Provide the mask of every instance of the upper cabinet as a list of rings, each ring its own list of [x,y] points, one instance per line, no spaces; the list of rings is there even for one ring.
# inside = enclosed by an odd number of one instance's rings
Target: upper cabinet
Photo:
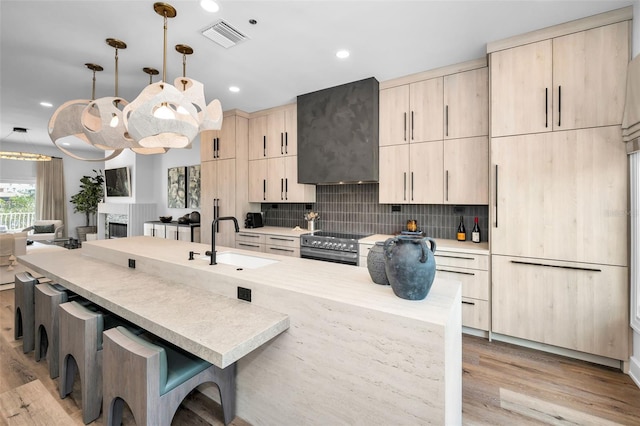
[[[282,107],[273,108],[257,114],[253,116],[249,121],[249,160],[254,160],[266,158],[275,158],[285,156],[293,156],[297,155],[297,119],[296,104],[292,104]]]
[[[221,129],[216,131],[215,130],[203,131],[200,135],[200,145],[201,161],[207,161],[236,158],[236,116],[224,116],[223,123]]]
[[[380,144],[379,203],[420,204],[488,204],[489,182],[488,155],[488,69],[484,60],[479,60],[383,83],[380,92]]]
[[[491,53],[491,114],[492,118],[491,129],[493,137],[614,125],[621,123],[625,96],[626,68],[629,57],[629,23],[625,21],[567,35],[494,52]]]

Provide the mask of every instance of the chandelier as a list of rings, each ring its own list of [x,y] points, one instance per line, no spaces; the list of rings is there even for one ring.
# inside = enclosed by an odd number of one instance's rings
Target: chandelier
[[[86,64],[93,72],[93,89],[91,101],[81,100],[69,101],[58,108],[51,118],[49,124],[49,134],[55,145],[64,152],[77,159],[88,161],[104,161],[115,157],[127,148],[138,154],[153,154],[166,152],[171,148],[187,148],[202,130],[219,130],[222,125],[223,115],[221,103],[217,99],[206,105],[203,84],[195,80],[186,77],[186,55],[193,54],[193,49],[185,45],[177,45],[175,49],[183,55],[183,76],[175,79],[174,86],[166,82],[167,20],[177,15],[175,8],[167,3],[154,3],[155,12],[164,17],[163,58],[162,81],[154,83],[150,80],[159,72],[151,68],[144,68],[145,73],[149,74],[150,82],[131,103],[118,96],[118,50],[127,48],[125,43],[115,39],[107,39],[107,43],[115,49],[115,96],[95,99],[95,71],[103,71],[101,66],[93,64]],[[92,146],[103,151],[114,150],[111,154],[104,158],[94,159],[82,158],[70,152],[59,145],[58,140],[72,134]]]
[[[18,160],[29,161],[51,161],[51,156],[46,155],[42,154],[38,154],[29,152],[15,151],[0,151],[0,159]],[[20,133],[26,135],[28,129],[20,127],[14,127],[12,131],[7,137],[7,138],[14,133]]]

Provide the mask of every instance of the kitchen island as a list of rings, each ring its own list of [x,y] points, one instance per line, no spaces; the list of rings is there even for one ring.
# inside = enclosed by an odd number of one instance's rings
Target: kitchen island
[[[266,340],[237,360],[237,415],[253,424],[461,424],[461,302],[460,285],[457,281],[436,280],[427,299],[420,301],[410,301],[397,298],[389,287],[373,284],[365,268],[260,253],[259,257],[277,261],[269,265],[254,269],[223,264],[210,266],[208,259],[196,254],[194,260],[189,260],[189,252],[203,253],[209,248],[202,244],[141,237],[130,238],[87,242],[82,249],[45,256],[23,256],[19,261],[65,285],[64,277],[52,272],[66,263],[67,274],[81,263],[106,265],[116,271],[112,285],[117,285],[126,276],[130,276],[131,298],[143,291],[135,276],[144,277],[147,301],[155,301],[152,280],[147,277],[155,277],[164,289],[173,285],[176,298],[184,299],[207,311],[206,303],[200,301],[203,291],[228,298],[241,307],[237,310],[229,309],[222,315],[232,322],[210,322],[207,327],[227,336],[242,328],[241,322],[252,323],[252,310],[241,309],[242,305],[263,309],[271,314],[286,316],[290,327],[277,337]],[[189,329],[189,319],[172,313],[172,303],[168,289],[155,304],[166,308],[167,316],[165,327]],[[236,300],[239,286],[251,290],[251,304]],[[255,255],[241,250],[218,247],[218,254],[225,252]],[[136,311],[122,316],[136,323]],[[87,275],[86,280],[102,280],[106,277]],[[135,270],[128,268],[129,259],[135,260]],[[129,290],[123,290],[123,304]],[[197,353],[193,346],[182,346]],[[216,304],[208,308],[216,312]],[[195,309],[190,317],[197,316]]]

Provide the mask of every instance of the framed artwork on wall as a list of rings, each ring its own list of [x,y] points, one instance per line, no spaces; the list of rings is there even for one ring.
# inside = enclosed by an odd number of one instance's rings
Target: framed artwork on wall
[[[168,208],[186,208],[186,196],[187,186],[186,173],[187,167],[174,167],[168,169]]]
[[[187,176],[188,180],[187,195],[187,207],[194,209],[200,209],[200,188],[201,174],[200,176],[201,166],[199,165],[188,166],[188,170]]]

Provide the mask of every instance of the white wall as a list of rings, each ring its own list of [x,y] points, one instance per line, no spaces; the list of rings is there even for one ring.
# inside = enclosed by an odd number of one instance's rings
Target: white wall
[[[85,226],[86,222],[84,213],[73,213],[73,204],[70,203],[71,196],[78,192],[80,184],[80,179],[85,175],[93,175],[93,169],[104,169],[104,162],[89,162],[77,160],[70,157],[63,153],[52,144],[49,146],[36,145],[38,153],[59,157],[63,159],[64,171],[65,189],[67,204],[67,223],[65,223],[65,232],[67,236],[76,238],[77,236],[75,229],[78,226]],[[36,177],[36,166],[35,162],[12,160],[0,160],[0,178],[4,180],[17,180],[35,183]],[[23,151],[25,147],[15,143],[3,142],[2,149],[9,151],[19,151],[22,147]]]

